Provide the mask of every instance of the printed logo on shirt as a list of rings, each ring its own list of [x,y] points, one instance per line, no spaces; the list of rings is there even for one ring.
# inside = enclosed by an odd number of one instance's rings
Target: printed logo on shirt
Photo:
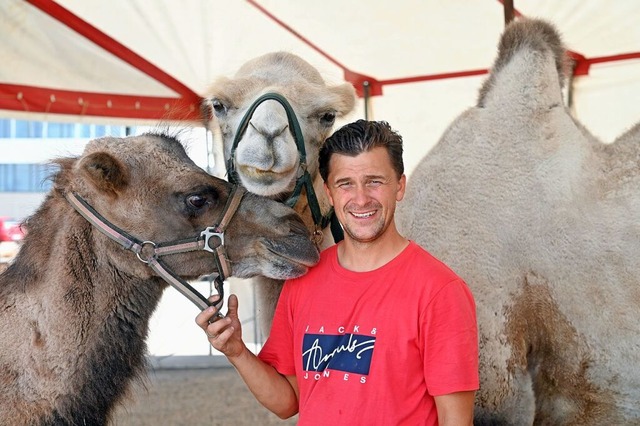
[[[352,334],[345,334],[334,335],[322,334],[304,334],[302,354],[303,358],[303,370],[310,371],[320,372],[329,369],[364,375],[368,375],[370,367],[375,341],[375,337],[366,335]]]

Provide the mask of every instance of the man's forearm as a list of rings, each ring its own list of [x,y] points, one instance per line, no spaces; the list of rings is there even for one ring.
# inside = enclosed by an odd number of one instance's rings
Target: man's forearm
[[[265,363],[246,348],[241,354],[232,358],[228,358],[231,363],[236,369],[250,390],[259,402],[282,419],[288,418],[294,415],[298,412],[298,399],[294,389],[289,381],[271,366]]]
[[[473,421],[474,407],[475,391],[465,391],[434,397],[436,405],[438,416],[440,426],[473,426]]]

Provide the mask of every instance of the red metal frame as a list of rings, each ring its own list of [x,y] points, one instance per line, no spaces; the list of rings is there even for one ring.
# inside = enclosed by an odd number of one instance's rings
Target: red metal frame
[[[200,120],[199,106],[201,98],[185,85],[128,48],[107,35],[52,0],[26,0],[32,5],[65,25],[79,34],[177,93],[179,96],[174,98],[143,96],[134,96],[62,90],[51,88],[5,84],[0,84],[0,108],[12,110],[47,113],[144,119],[156,119],[172,121]]]
[[[428,75],[423,75],[382,80],[353,71],[348,68],[307,39],[262,6],[255,0],[247,0],[247,2],[256,8],[272,20],[313,49],[343,70],[345,79],[353,84],[356,89],[358,96],[365,97],[364,82],[368,83],[369,88],[367,96],[377,96],[382,95],[383,90],[383,86],[388,85],[420,82],[434,80],[464,77],[482,75],[488,73],[488,69],[470,70],[445,73]],[[640,59],[640,52],[636,52],[607,56],[588,58],[576,52],[570,51],[568,53],[575,61],[574,71],[574,76],[588,75],[589,69],[592,64],[632,59]],[[513,12],[516,17],[520,17],[524,16],[514,7]],[[499,3],[504,4],[502,0],[498,0]]]
[[[130,96],[126,95],[60,90],[52,88],[6,84],[0,83],[0,108],[10,110],[58,114],[178,121],[200,121],[199,109],[201,98],[185,85],[136,53],[99,30],[52,0],[26,0],[32,5],[135,68],[177,93],[178,97]],[[383,95],[383,86],[481,75],[488,73],[488,69],[469,70],[437,74],[412,76],[382,80],[352,70],[324,51],[254,0],[246,0],[266,16],[337,66],[343,70],[345,80],[353,83],[359,97]],[[640,52],[635,52],[590,58],[570,50],[569,55],[575,60],[574,76],[588,75],[591,64],[633,59],[640,59]],[[520,12],[514,9],[515,16],[523,16]]]
[[[0,84],[0,109],[41,113],[122,118],[165,120],[172,121],[199,120],[199,102],[189,102],[181,98],[148,97],[73,91],[41,87],[7,84]]]

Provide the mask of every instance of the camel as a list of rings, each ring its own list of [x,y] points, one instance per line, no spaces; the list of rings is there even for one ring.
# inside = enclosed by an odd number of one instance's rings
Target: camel
[[[123,402],[131,382],[144,377],[146,344],[149,320],[167,284],[149,264],[154,260],[150,251],[168,249],[161,243],[177,241],[182,248],[219,220],[228,224],[223,242],[233,273],[244,278],[262,274],[279,280],[304,274],[319,258],[307,229],[294,210],[270,199],[251,194],[233,198],[238,210],[231,216],[222,214],[233,188],[228,182],[208,175],[190,160],[177,137],[159,133],[121,138],[102,138],[90,142],[81,157],[56,159],[59,170],[54,177],[54,186],[39,209],[26,221],[27,234],[20,252],[0,278],[0,423],[20,425],[64,424],[75,425],[102,425],[108,422],[115,405]],[[204,250],[183,252],[177,250],[163,257],[166,268],[185,280],[216,272],[215,256]],[[75,208],[79,199],[112,225],[111,233],[119,232],[120,237],[141,240],[139,253],[120,245],[84,216],[89,209]]]
[[[510,24],[501,37],[498,56],[482,88],[477,103],[454,120],[434,147],[409,177],[406,195],[396,214],[400,230],[449,265],[468,283],[476,299],[479,329],[481,386],[476,399],[475,425],[640,425],[640,227],[640,173],[640,123],[609,144],[602,143],[563,106],[562,86],[565,78],[566,57],[560,34],[553,25],[542,20],[519,20]]]
[[[227,171],[233,170],[229,177],[236,179],[250,192],[282,201],[289,199],[294,191],[297,179],[306,169],[318,200],[319,214],[326,217],[332,209],[322,187],[323,183],[318,171],[318,150],[331,133],[336,118],[340,118],[351,112],[355,104],[355,90],[349,82],[329,87],[315,68],[298,56],[285,52],[273,52],[253,59],[242,65],[233,78],[222,77],[214,82],[204,96],[203,108],[205,120],[209,126],[219,126],[222,135],[224,158],[230,165]],[[258,276],[256,285],[264,333],[268,333],[282,283]],[[320,249],[327,247],[335,242],[329,227],[316,225],[304,190],[294,207],[306,223]],[[244,117],[256,101],[267,93],[275,93],[285,98],[295,114],[303,137],[306,156],[306,165],[301,165],[300,154],[294,135],[295,125],[288,117],[283,103],[273,99],[269,99],[259,104],[249,117],[244,129],[239,130]],[[233,141],[238,138],[235,148]]]

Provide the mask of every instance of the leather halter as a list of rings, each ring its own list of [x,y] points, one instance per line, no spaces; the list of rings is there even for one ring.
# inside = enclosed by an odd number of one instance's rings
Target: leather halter
[[[300,158],[299,163],[299,173],[293,192],[284,203],[288,206],[293,208],[299,199],[303,186],[306,190],[308,203],[316,229],[313,235],[321,241],[323,229],[330,224],[333,237],[336,243],[344,238],[343,231],[332,208],[326,216],[322,215],[310,175],[307,169],[306,154],[303,135],[298,120],[292,107],[283,95],[271,92],[260,96],[249,108],[242,119],[236,132],[227,165],[228,178],[231,183],[241,184],[235,166],[235,152],[240,141],[244,134],[255,111],[260,104],[268,100],[275,100],[283,106],[287,115],[290,131],[296,143]]]
[[[196,237],[168,242],[156,243],[151,241],[137,239],[111,223],[101,215],[82,198],[78,194],[71,192],[65,194],[66,199],[85,219],[105,235],[126,249],[134,253],[140,261],[146,264],[162,278],[186,297],[202,310],[212,305],[209,300],[173,272],[167,266],[160,258],[162,256],[199,250],[204,250],[213,253],[218,273],[214,280],[214,285],[220,297],[219,301],[214,305],[219,313],[223,305],[223,281],[231,275],[231,267],[224,243],[224,232],[238,208],[246,190],[240,186],[234,185],[218,223],[205,229]]]

